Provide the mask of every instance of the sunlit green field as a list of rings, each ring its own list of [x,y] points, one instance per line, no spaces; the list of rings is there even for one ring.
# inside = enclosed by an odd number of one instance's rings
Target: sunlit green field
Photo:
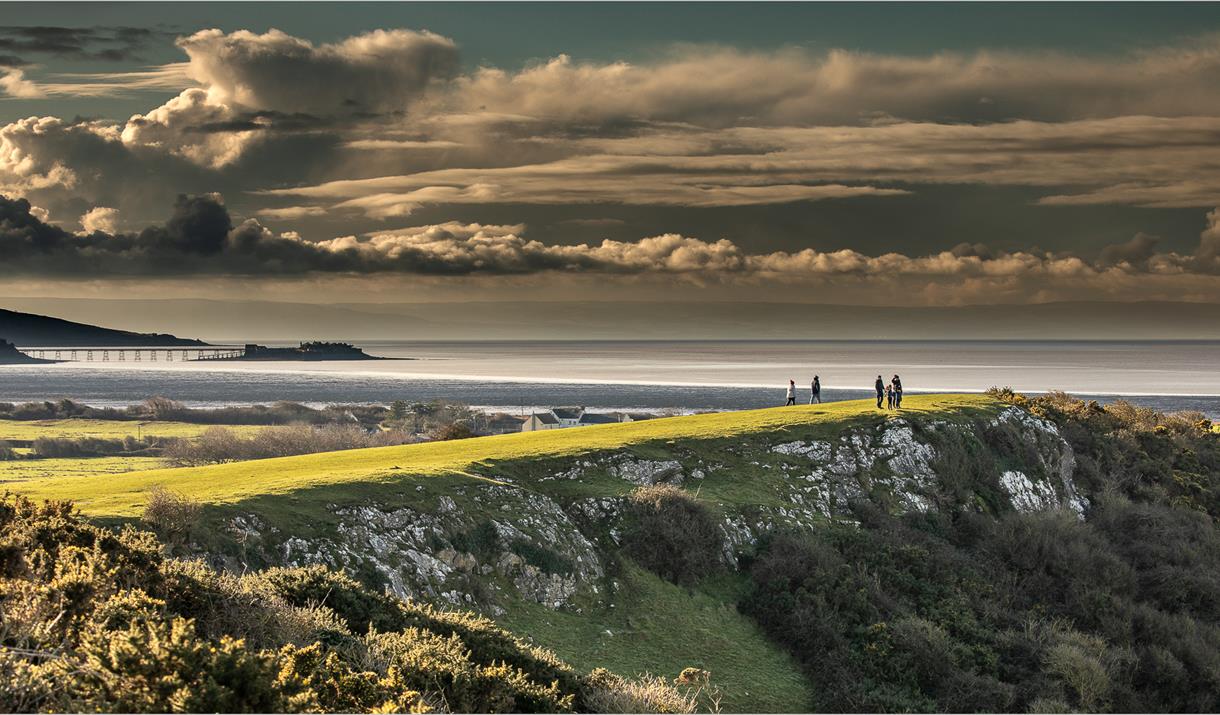
[[[133,471],[155,469],[164,465],[164,461],[159,457],[135,456],[117,456],[113,457],[29,459],[0,461],[0,491],[7,489],[12,490],[15,482],[52,477],[95,477]]]
[[[148,489],[157,485],[165,485],[190,497],[211,503],[229,503],[317,487],[392,481],[408,477],[464,474],[479,464],[543,457],[556,457],[666,440],[727,438],[739,434],[788,430],[878,415],[874,401],[862,400],[824,404],[675,417],[638,422],[492,436],[472,439],[325,453],[206,466],[133,472],[100,479],[77,476],[51,477],[27,480],[10,486],[13,490],[34,498],[71,499],[86,513],[101,516],[133,516],[141,513]],[[909,395],[904,401],[904,414],[994,408],[996,402],[983,395]]]
[[[64,438],[82,438],[87,437],[113,439],[121,439],[128,436],[189,437],[197,436],[214,425],[161,421],[135,421],[84,419],[66,419],[17,421],[19,420],[0,420],[0,440],[33,440],[41,437]],[[263,427],[244,425],[226,427],[240,433],[253,433]]]

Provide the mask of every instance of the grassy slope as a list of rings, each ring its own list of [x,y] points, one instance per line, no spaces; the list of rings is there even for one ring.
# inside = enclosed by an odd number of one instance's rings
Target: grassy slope
[[[120,439],[128,436],[195,437],[213,425],[209,425],[164,421],[137,421],[90,419],[59,419],[55,420],[0,420],[0,440],[32,440],[41,437],[66,438],[95,438]],[[223,426],[228,429],[243,433],[254,432],[261,428],[254,426]]]
[[[424,477],[468,475],[480,466],[547,457],[557,457],[688,439],[720,439],[758,432],[793,431],[878,415],[873,402],[866,400],[803,406],[675,417],[641,422],[493,436],[474,439],[326,453],[190,468],[166,469],[128,473],[102,479],[71,477],[36,479],[12,485],[13,490],[34,498],[73,499],[85,513],[97,516],[120,517],[139,515],[149,487],[164,484],[189,496],[217,505],[317,489],[321,496],[334,491],[328,487],[365,488]],[[981,395],[911,395],[904,400],[904,414],[988,408],[993,402]]]
[[[687,590],[628,563],[612,608],[604,606],[592,612],[555,611],[535,603],[521,601],[496,620],[507,629],[530,636],[536,644],[548,648],[583,671],[601,666],[622,674],[653,673],[673,678],[685,667],[697,667],[711,672],[713,684],[722,691],[722,708],[728,712],[806,712],[812,699],[807,682],[792,659],[769,641],[754,622],[737,612],[735,594],[722,592],[740,587],[742,580],[734,578],[732,583],[711,583]]]

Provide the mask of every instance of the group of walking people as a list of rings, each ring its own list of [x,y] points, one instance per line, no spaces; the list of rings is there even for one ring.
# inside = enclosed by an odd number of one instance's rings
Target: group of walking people
[[[811,392],[809,404],[821,403],[821,388],[819,376],[815,375],[811,384]],[[787,391],[787,400],[786,405],[795,405],[797,392],[795,381],[790,379]]]
[[[883,404],[888,409],[901,409],[903,389],[900,377],[896,373],[888,384],[883,380],[882,375],[878,375],[875,384],[877,403],[877,408],[882,408]],[[819,376],[815,375],[811,384],[811,390],[809,404],[821,403],[821,386]],[[790,379],[786,394],[787,400],[786,405],[796,405],[797,389],[795,381]]]
[[[900,409],[902,400],[903,389],[900,377],[896,373],[888,384],[884,382],[882,376],[878,375],[875,383],[875,387],[877,400],[877,408],[882,408],[884,402],[887,409]]]

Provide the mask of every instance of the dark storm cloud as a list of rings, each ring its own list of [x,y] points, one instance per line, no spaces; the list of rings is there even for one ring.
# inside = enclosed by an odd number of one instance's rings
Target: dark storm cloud
[[[9,26],[0,28],[0,50],[21,55],[34,54],[69,59],[80,59],[114,61],[127,61],[139,59],[138,52],[155,40],[170,37],[167,33],[147,28],[123,26],[111,27],[79,28],[56,26]]]
[[[17,68],[27,66],[29,63],[18,56],[6,54],[0,54],[0,68]]]

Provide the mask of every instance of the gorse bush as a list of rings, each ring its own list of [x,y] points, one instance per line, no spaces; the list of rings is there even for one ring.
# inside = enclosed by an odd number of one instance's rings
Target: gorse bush
[[[957,501],[954,509],[897,517],[864,504],[857,508],[858,525],[829,524],[810,533],[772,535],[748,566],[752,589],[740,606],[801,662],[813,682],[817,709],[837,711],[1047,712],[1102,711],[1215,712],[1220,706],[1220,532],[1216,526],[1220,480],[1220,438],[1198,414],[1165,415],[1123,403],[1105,406],[1054,394],[1032,399],[998,390],[997,395],[1054,422],[1076,452],[1078,485],[1090,503],[1083,518],[1072,512],[1015,513]],[[937,443],[950,492],[961,479],[975,478],[975,489],[987,485],[986,470],[971,478],[970,455],[978,444]],[[980,459],[1022,460],[1023,445],[1000,427],[980,430],[989,452]]]
[[[706,506],[700,503],[689,493],[675,486],[662,484],[636,488],[628,497],[628,506],[622,541],[625,552],[642,565],[666,579],[679,584],[690,584],[719,569],[723,550],[723,538],[717,520]]]
[[[116,533],[84,522],[67,503],[37,504],[7,495],[0,499],[0,711],[215,712],[549,712],[586,711],[619,688],[627,692],[657,684],[577,672],[547,651],[528,645],[475,614],[445,612],[373,592],[347,576],[321,568],[279,569],[239,576],[214,571],[200,562],[169,560],[153,535],[127,528]],[[658,712],[683,698],[677,685],[638,705],[655,702]]]

